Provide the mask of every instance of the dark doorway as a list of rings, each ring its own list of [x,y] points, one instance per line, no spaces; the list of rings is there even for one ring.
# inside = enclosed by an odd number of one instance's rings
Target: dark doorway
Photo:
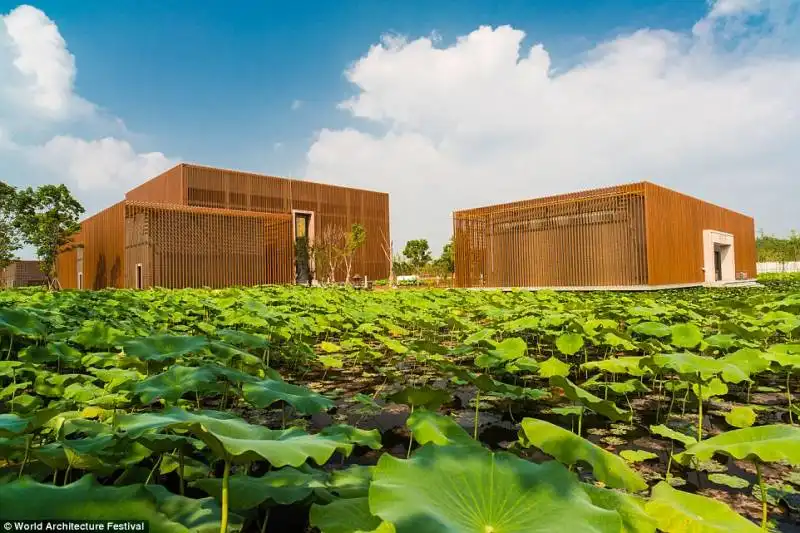
[[[295,243],[295,255],[296,283],[301,284],[310,284],[311,280],[309,246],[309,237],[311,218],[311,214],[305,213],[295,213],[294,217]]]
[[[720,249],[714,249],[714,257],[715,281],[722,281],[722,258]]]

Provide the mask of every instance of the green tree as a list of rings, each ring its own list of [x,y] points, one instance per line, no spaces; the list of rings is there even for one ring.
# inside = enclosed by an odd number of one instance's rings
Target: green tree
[[[787,238],[782,238],[767,234],[760,230],[756,242],[757,256],[759,262],[781,262],[800,261],[800,233],[792,230]]]
[[[437,269],[444,274],[450,274],[454,273],[454,262],[455,258],[454,253],[454,242],[452,237],[449,242],[445,244],[439,258],[434,262]]]
[[[0,270],[6,268],[15,258],[15,253],[21,244],[18,231],[14,224],[16,217],[17,192],[15,188],[5,183],[0,181]]]
[[[351,230],[345,234],[344,245],[342,252],[342,258],[345,265],[346,274],[345,279],[346,284],[350,282],[353,260],[358,249],[362,247],[366,241],[366,232],[364,228],[361,224],[355,223],[351,226]]]
[[[407,242],[405,247],[402,253],[409,261],[412,267],[416,270],[418,270],[431,262],[431,254],[429,245],[426,239],[415,239]]]
[[[80,229],[79,218],[84,212],[84,208],[71,194],[67,187],[63,185],[44,185],[34,189],[30,187],[17,193],[16,198],[16,216],[14,224],[23,236],[24,240],[35,248],[50,287],[55,288],[58,284],[55,267],[58,254],[73,248],[73,237]]]

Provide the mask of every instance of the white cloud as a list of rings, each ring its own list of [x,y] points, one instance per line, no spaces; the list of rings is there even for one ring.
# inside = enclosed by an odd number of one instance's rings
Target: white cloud
[[[0,14],[0,155],[3,178],[18,186],[26,186],[46,182],[66,183],[91,214],[122,198],[124,191],[176,163],[160,152],[138,153],[130,140],[123,137],[131,137],[121,120],[84,99],[75,92],[76,62],[57,26],[43,11],[24,4],[5,15]]]
[[[70,178],[83,191],[95,191],[110,187],[124,191],[156,175],[174,164],[160,152],[142,153],[135,152],[132,146],[126,141],[109,137],[98,140],[87,141],[69,136],[56,136],[43,145],[32,150],[30,154],[35,163]]]
[[[392,208],[392,231],[396,249],[409,238],[428,237],[437,253],[452,231],[449,213],[457,209],[619,183],[650,180],[756,216],[756,226],[780,233],[800,224],[796,216],[796,200],[800,195],[800,99],[800,25],[797,14],[798,0],[718,0],[697,25],[683,33],[648,28],[621,36],[588,50],[583,62],[566,70],[555,71],[544,45],[521,49],[524,33],[511,27],[481,27],[446,47],[429,38],[409,39],[391,37],[374,46],[345,73],[359,93],[340,107],[384,130],[322,130],[306,156],[308,178],[390,192]],[[747,21],[758,10],[763,17],[757,26]]]

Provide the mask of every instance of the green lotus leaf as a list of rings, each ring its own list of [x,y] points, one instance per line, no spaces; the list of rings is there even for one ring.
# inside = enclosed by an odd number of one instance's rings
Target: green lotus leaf
[[[371,514],[369,501],[367,497],[359,498],[338,499],[326,505],[315,504],[311,506],[309,517],[311,525],[319,529],[321,533],[396,533],[393,525],[381,521],[381,519]]]
[[[85,348],[106,350],[114,347],[122,343],[125,338],[125,333],[121,330],[110,326],[102,321],[96,320],[87,320],[82,323],[80,327],[70,338],[71,341]]]
[[[208,343],[208,350],[215,356],[216,360],[228,365],[241,367],[243,365],[255,368],[259,368],[263,365],[261,357],[256,356],[235,346],[217,341],[212,341]]]
[[[660,425],[651,425],[650,428],[651,433],[671,439],[680,442],[686,446],[690,446],[697,443],[696,438],[674,430],[662,424]]]
[[[742,478],[722,473],[712,473],[708,475],[708,479],[713,483],[730,487],[736,489],[742,489],[750,486],[750,482]]]
[[[642,384],[641,380],[635,379],[631,379],[623,382],[617,382],[605,383],[604,386],[607,386],[609,390],[613,391],[616,394],[621,395],[630,394],[636,392],[650,392],[649,388]]]
[[[576,385],[566,378],[561,376],[552,376],[550,379],[550,385],[563,389],[565,395],[571,400],[579,403],[585,407],[614,421],[621,421],[630,422],[632,418],[632,413],[618,408],[613,402],[602,399],[596,396]]]
[[[190,457],[183,457],[183,480],[190,481],[208,477],[210,472],[210,467],[203,462]],[[159,473],[163,475],[179,471],[181,464],[178,454],[164,454],[159,465]]]
[[[317,359],[326,368],[343,368],[343,361],[341,357],[337,357],[329,355],[322,356],[318,356]]]
[[[281,505],[289,505],[303,500],[312,494],[314,489],[325,488],[327,476],[323,471],[309,469],[307,472],[288,467],[266,473],[261,477],[242,475],[237,475],[229,477],[230,505],[233,510],[246,510],[251,509],[269,500]],[[190,485],[202,490],[220,501],[222,492],[222,478],[207,478],[195,481]]]
[[[584,345],[584,340],[581,334],[574,333],[566,333],[559,336],[556,340],[556,347],[563,355],[572,355],[578,352]]]
[[[22,381],[24,382],[12,383],[1,389],[0,390],[0,400],[4,400],[6,398],[11,398],[17,395],[22,391],[24,391],[33,383],[30,381]]]
[[[712,378],[709,382],[702,384],[702,399],[707,400],[714,397],[722,396],[728,393],[728,387],[723,381],[718,378]],[[696,397],[700,397],[701,394],[700,385],[695,382],[692,386],[692,390]]]
[[[261,336],[237,330],[227,329],[217,330],[217,334],[224,342],[232,345],[244,347],[252,349],[267,349],[270,345],[269,340]]]
[[[244,463],[262,459],[266,459],[275,467],[291,466],[298,467],[311,458],[318,464],[325,464],[336,451],[349,455],[352,450],[352,444],[344,443],[340,439],[308,434],[297,428],[292,428],[285,430],[273,430],[260,426],[252,425],[230,414],[214,411],[188,412],[178,408],[171,408],[159,413],[147,413],[118,416],[117,426],[127,438],[134,439],[150,431],[170,429],[187,429],[206,444],[216,456],[238,463]]]
[[[657,454],[643,450],[622,450],[619,455],[626,461],[630,463],[642,462],[647,460],[659,458]]]
[[[694,348],[700,344],[703,339],[702,333],[700,329],[697,325],[690,323],[684,324],[676,324],[671,327],[671,343],[675,346],[689,349]]]
[[[6,309],[0,309],[0,331],[6,331],[15,336],[20,336],[39,339],[46,335],[46,327],[36,316],[29,312],[24,311],[20,309]]]
[[[699,461],[707,461],[716,453],[721,453],[740,460],[753,460],[757,459],[763,462],[785,461],[794,466],[800,465],[800,427],[783,424],[774,424],[733,430],[715,436],[692,445],[682,453],[675,456],[676,461],[686,465],[693,456]]]
[[[353,465],[348,468],[339,470],[334,470],[331,475],[326,487],[328,491],[339,497],[344,498],[366,497],[368,494],[368,489],[372,479],[372,474],[374,470],[374,466],[369,466]]]
[[[219,533],[221,526],[221,508],[213,498],[194,499],[174,494],[161,485],[145,485],[144,489],[154,498],[158,511],[171,520],[185,527],[187,531],[194,533]],[[243,526],[243,519],[237,515],[229,513],[228,517],[227,530],[233,532],[241,531]]]
[[[327,353],[337,353],[342,352],[342,348],[338,345],[327,341],[325,341],[319,344],[320,350]]]
[[[551,357],[540,364],[538,372],[541,377],[545,378],[549,378],[553,376],[565,376],[569,375],[571,365],[561,361],[555,357]]]
[[[564,464],[573,465],[580,461],[586,462],[591,466],[594,477],[609,486],[615,488],[622,488],[632,492],[638,492],[647,488],[647,484],[622,458],[599,447],[578,435],[546,421],[530,418],[524,418],[521,423],[520,439],[523,446],[534,446]]]
[[[607,345],[620,350],[635,351],[638,347],[629,340],[624,338],[617,334],[612,332],[606,332],[603,337],[603,342]]]
[[[133,390],[135,394],[138,394],[142,403],[149,404],[162,399],[168,404],[175,404],[184,394],[206,390],[211,384],[216,383],[216,376],[212,370],[207,367],[189,367],[177,365],[173,365],[166,371],[148,378],[136,384]]]
[[[604,509],[615,511],[619,514],[622,521],[622,533],[654,533],[656,529],[655,520],[645,513],[646,500],[637,496],[628,494],[617,490],[603,488],[583,483],[582,487],[590,497],[593,504]]]
[[[334,406],[334,402],[327,398],[307,388],[277,380],[266,379],[259,381],[245,384],[242,389],[244,399],[251,404],[259,408],[266,408],[279,401],[283,401],[290,405],[303,414],[313,414],[328,410]]]
[[[648,368],[639,365],[643,357],[637,356],[629,356],[627,357],[616,357],[607,359],[600,361],[594,361],[582,364],[581,369],[593,370],[596,369],[607,373],[616,374],[626,374],[639,377],[651,372]]]
[[[754,533],[761,531],[758,526],[744,518],[722,502],[699,495],[691,494],[674,489],[667,483],[662,481],[653,488],[650,500],[645,507],[646,512],[656,520],[659,530],[669,533]]]
[[[11,406],[11,410],[24,414],[33,414],[37,409],[41,407],[44,403],[41,398],[27,394],[22,394],[17,396],[7,403]]]
[[[128,340],[122,344],[126,354],[143,360],[163,362],[173,360],[186,355],[199,352],[205,349],[209,343],[205,337],[182,336],[172,335],[156,335],[152,336]]]
[[[451,398],[451,394],[448,390],[425,386],[421,387],[407,387],[387,397],[387,400],[394,403],[417,407],[424,407],[430,410],[436,410],[444,403],[449,402]]]
[[[738,367],[745,376],[750,376],[764,371],[768,369],[770,365],[770,361],[762,351],[751,348],[743,348],[731,354],[723,357],[717,360],[726,367],[731,366]],[[732,376],[725,376],[723,369],[723,376],[727,381],[732,382]]]
[[[598,532],[619,532],[622,526],[619,514],[595,506],[572,474],[560,464],[553,461],[536,464],[504,452],[496,453],[476,447],[426,445],[416,451],[409,460],[401,460],[384,453],[375,468],[369,492],[369,510],[376,516],[394,525],[398,533],[529,533],[551,531],[555,522],[565,531]]]
[[[767,351],[763,353],[763,357],[769,361],[774,362],[783,367],[788,367],[798,369],[800,369],[800,344],[780,344],[776,345],[772,345]]]
[[[27,478],[0,486],[0,500],[3,504],[0,508],[0,520],[144,520],[148,522],[150,532],[155,533],[189,533],[190,529],[159,510],[159,504],[151,493],[141,485],[133,485],[121,487],[99,486],[90,475],[86,475],[79,480],[66,486],[56,486],[36,482]]]
[[[582,414],[587,409],[580,405],[575,405],[577,406],[559,407],[550,409],[553,413],[564,416],[577,416]]]
[[[641,335],[660,338],[669,337],[672,333],[672,329],[667,325],[660,322],[650,321],[639,323],[633,326],[631,330]]]
[[[481,342],[486,342],[491,341],[496,333],[496,330],[489,328],[485,328],[473,333],[464,339],[463,343],[469,345],[477,344]]]
[[[507,338],[498,343],[494,343],[494,348],[488,351],[488,354],[504,362],[516,359],[524,356],[527,350],[527,344],[522,338],[516,337]]]
[[[511,373],[526,372],[533,373],[537,372],[540,366],[538,362],[531,357],[524,356],[512,361],[508,362],[505,367],[506,371]]]
[[[408,352],[408,348],[398,341],[393,339],[378,335],[375,335],[375,338],[381,342],[387,348],[391,351],[399,354],[403,354]]]
[[[412,433],[413,437],[421,446],[430,443],[442,446],[449,445],[481,446],[481,444],[470,437],[466,431],[451,418],[425,409],[417,409],[409,417],[406,423]]]
[[[30,419],[22,417],[12,413],[7,413],[5,414],[0,414],[0,437],[11,437],[25,433],[30,424]]]
[[[732,408],[729,412],[725,414],[725,420],[730,425],[739,428],[744,428],[752,426],[756,420],[756,413],[752,408],[744,406],[739,406]]]
[[[727,350],[736,345],[736,336],[729,334],[716,334],[705,338],[704,341],[709,345],[723,350]]]
[[[720,374],[722,370],[721,366],[718,361],[709,357],[701,356],[687,352],[679,353],[662,354],[644,357],[640,364],[661,371],[670,370],[688,379],[695,379],[699,376],[704,381]]]
[[[344,442],[367,447],[376,450],[382,449],[382,437],[379,429],[366,430],[344,424],[327,425],[318,435],[325,437],[342,440]]]

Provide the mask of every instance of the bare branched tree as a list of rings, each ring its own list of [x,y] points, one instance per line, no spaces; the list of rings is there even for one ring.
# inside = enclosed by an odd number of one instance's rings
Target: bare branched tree
[[[392,287],[396,285],[394,270],[394,266],[393,243],[388,238],[381,228],[381,247],[389,265],[389,282]]]

